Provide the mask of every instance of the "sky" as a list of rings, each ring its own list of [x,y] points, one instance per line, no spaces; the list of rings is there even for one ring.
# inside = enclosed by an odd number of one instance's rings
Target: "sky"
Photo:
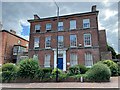
[[[29,40],[29,36],[30,26],[29,22],[26,20],[33,19],[33,15],[36,14],[41,18],[49,17],[52,16],[56,16],[57,12],[56,9],[57,11],[55,4],[52,2],[32,2],[34,1],[28,2],[14,2],[14,0],[13,0],[10,2],[7,1],[11,1],[9,0],[5,0],[6,2],[3,2],[2,0],[2,5],[0,2],[0,7],[2,7],[2,9],[0,10],[2,17],[1,19],[0,17],[0,21],[2,21],[3,27],[3,29],[9,30],[12,29],[16,31],[18,35],[28,40]],[[108,45],[112,46],[118,54],[118,2],[109,2],[109,0],[102,0],[100,1],[98,0],[99,2],[63,2],[57,2],[57,3],[60,8],[60,15],[66,15],[70,14],[79,13],[90,12],[91,10],[92,5],[97,5],[97,10],[99,10],[99,16],[98,20],[99,30],[105,29],[106,31]]]

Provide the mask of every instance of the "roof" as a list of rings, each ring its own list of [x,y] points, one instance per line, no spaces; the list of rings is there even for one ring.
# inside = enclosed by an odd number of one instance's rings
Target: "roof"
[[[80,16],[93,14],[98,14],[100,12],[98,11],[93,11],[95,12],[91,12],[79,13],[67,15],[59,16],[59,18],[66,18],[74,16]],[[32,22],[41,21],[52,19],[57,19],[57,16],[53,17],[50,17],[37,19],[32,19],[28,20],[28,22]]]
[[[10,34],[14,36],[24,40],[28,42],[29,42],[29,41],[17,35],[10,32],[6,30],[1,30],[0,32],[5,32]]]

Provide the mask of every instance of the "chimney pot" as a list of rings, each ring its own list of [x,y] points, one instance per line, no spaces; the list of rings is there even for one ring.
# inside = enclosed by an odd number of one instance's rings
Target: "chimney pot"
[[[93,5],[91,10],[92,12],[96,11],[96,5]]]
[[[40,18],[36,13],[34,16],[34,19],[40,19]]]

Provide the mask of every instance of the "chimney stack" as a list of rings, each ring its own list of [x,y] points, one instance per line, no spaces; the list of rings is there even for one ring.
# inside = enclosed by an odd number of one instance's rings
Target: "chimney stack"
[[[96,11],[96,5],[93,5],[91,11],[92,12]]]
[[[0,29],[1,31],[3,26],[1,22],[0,21]]]
[[[36,13],[34,16],[34,19],[40,19],[40,18]]]
[[[15,31],[11,29],[10,31],[12,34],[16,34],[16,31]]]

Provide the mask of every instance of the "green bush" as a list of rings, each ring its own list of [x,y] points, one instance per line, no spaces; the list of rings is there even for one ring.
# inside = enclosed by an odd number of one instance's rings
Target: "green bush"
[[[18,71],[19,74],[18,75],[22,78],[28,78],[32,79],[36,77],[35,76],[39,69],[38,61],[30,59],[26,59],[21,61],[20,60],[19,67],[19,73]]]
[[[93,81],[97,82],[108,81],[110,80],[111,72],[109,68],[108,66],[107,68],[107,65],[100,63],[98,63],[94,65],[90,68],[92,69],[89,69],[86,73],[86,79],[89,81],[95,82]]]
[[[3,65],[2,66],[2,81],[5,82],[9,82],[16,79],[17,73],[17,66],[12,63],[7,63]]]
[[[41,80],[43,79],[44,75],[43,69],[41,68],[40,67],[37,71],[34,79],[42,81]]]
[[[58,71],[58,77],[59,81],[60,81],[67,78],[68,74],[59,69],[55,68],[56,69],[53,69],[51,78],[54,79],[56,78],[57,69]]]
[[[52,73],[52,68],[45,68],[41,69],[43,70],[43,79],[42,77],[43,81],[49,81],[51,79]]]
[[[118,74],[120,77],[120,62],[118,62]]]
[[[69,75],[71,75],[84,74],[88,69],[83,65],[76,65],[69,68]]]
[[[102,62],[102,63],[107,65],[110,69],[111,71],[111,75],[113,76],[117,76],[118,74],[118,65],[114,62],[111,60],[105,60],[103,61]]]

